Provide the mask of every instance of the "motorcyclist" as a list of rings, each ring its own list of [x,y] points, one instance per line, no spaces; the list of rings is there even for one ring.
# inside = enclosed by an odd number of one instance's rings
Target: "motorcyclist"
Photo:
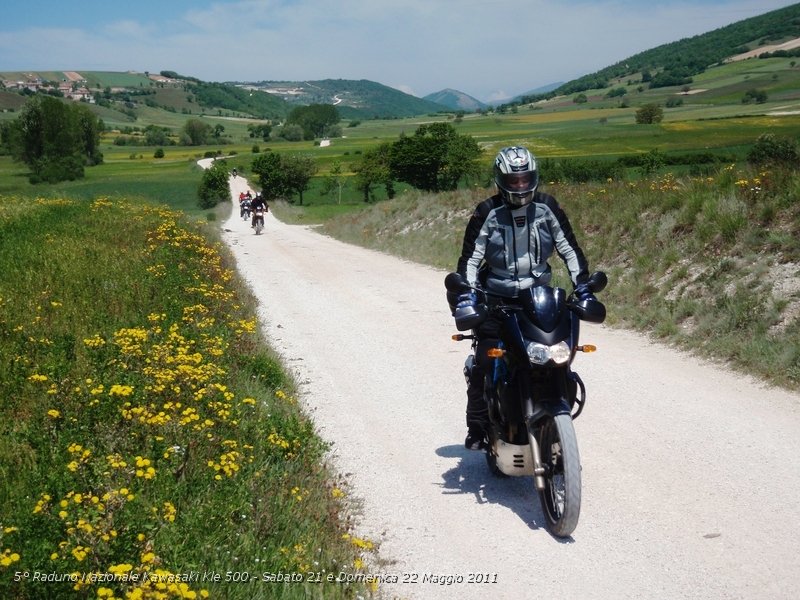
[[[466,228],[457,270],[471,286],[479,286],[491,294],[508,299],[517,298],[521,290],[549,283],[551,278],[549,259],[555,250],[566,264],[579,301],[593,297],[585,283],[589,276],[587,260],[577,242],[567,216],[553,197],[538,190],[539,176],[536,160],[527,148],[518,146],[500,149],[494,161],[494,181],[498,190],[495,195],[478,204]],[[488,411],[483,394],[484,373],[492,366],[486,350],[496,346],[500,331],[500,321],[490,317],[474,325],[477,342],[475,362],[470,372],[465,371],[468,383],[466,417],[468,431],[464,447],[474,450],[485,449]],[[474,319],[479,300],[474,292],[454,297],[448,296],[455,319]]]
[[[269,208],[265,200],[259,191],[254,198],[251,203],[252,216],[251,223],[251,228],[255,228],[256,218],[256,213],[259,208],[263,209],[264,213],[268,212]]]

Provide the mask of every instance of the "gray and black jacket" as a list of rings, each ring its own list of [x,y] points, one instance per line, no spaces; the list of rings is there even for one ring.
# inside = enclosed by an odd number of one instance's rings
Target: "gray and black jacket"
[[[555,250],[565,263],[573,283],[577,285],[588,279],[588,263],[576,240],[567,216],[552,196],[536,191],[533,202],[518,209],[507,207],[499,194],[489,198],[477,206],[467,226],[457,269],[471,285],[476,285],[481,267],[485,264],[488,270],[484,284],[488,291],[506,297],[518,297],[519,291],[538,285],[548,284],[551,278],[551,268],[547,262]]]

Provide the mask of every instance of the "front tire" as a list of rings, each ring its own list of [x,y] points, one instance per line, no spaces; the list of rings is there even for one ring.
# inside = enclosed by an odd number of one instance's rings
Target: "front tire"
[[[542,508],[546,518],[549,531],[557,537],[569,537],[575,529],[579,519],[581,500],[581,468],[576,436],[571,416],[567,414],[561,414],[546,420],[540,429],[539,440],[541,459],[545,468],[545,488],[539,492]],[[531,438],[531,443],[537,442]]]

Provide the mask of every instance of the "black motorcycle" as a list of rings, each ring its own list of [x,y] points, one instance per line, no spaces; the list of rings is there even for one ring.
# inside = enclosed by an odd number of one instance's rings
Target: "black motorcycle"
[[[263,208],[256,208],[253,218],[255,232],[257,236],[263,231],[264,225],[264,215],[265,213]]]
[[[585,387],[580,377],[569,368],[577,352],[593,352],[594,346],[578,344],[580,321],[603,323],[606,315],[605,306],[594,298],[580,301],[560,288],[537,286],[522,292],[518,298],[510,299],[496,296],[470,286],[459,273],[450,273],[445,280],[449,300],[460,294],[474,291],[482,301],[475,307],[454,310],[458,331],[472,329],[474,333],[453,335],[454,340],[472,339],[473,352],[479,347],[474,330],[490,315],[501,323],[499,343],[487,351],[493,366],[492,372],[485,375],[484,392],[489,416],[487,462],[492,473],[499,476],[533,476],[549,531],[557,537],[569,537],[578,525],[581,501],[581,467],[576,436],[572,421],[582,413],[586,399]],[[605,273],[597,272],[589,277],[588,285],[593,294],[602,291],[608,282]],[[467,358],[464,371],[468,379],[475,364],[474,354]]]

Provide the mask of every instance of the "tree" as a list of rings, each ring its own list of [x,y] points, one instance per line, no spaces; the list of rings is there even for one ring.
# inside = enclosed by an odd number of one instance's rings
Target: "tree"
[[[640,171],[642,175],[647,176],[651,175],[656,172],[666,164],[666,159],[662,153],[657,149],[652,149],[641,158]]]
[[[262,189],[262,195],[268,200],[283,198],[290,200],[292,195],[296,193],[300,195],[300,205],[303,201],[303,193],[308,189],[311,179],[318,169],[312,156],[296,154],[285,156],[270,151],[257,157],[253,160],[251,168],[253,172],[259,176],[259,182]]]
[[[334,191],[337,191],[337,204],[341,204],[342,191],[347,184],[348,179],[343,172],[342,165],[339,161],[335,161],[332,166],[328,174],[324,177],[321,192],[324,196]]]
[[[273,200],[284,196],[286,189],[286,182],[282,168],[282,164],[281,157],[278,153],[270,151],[260,155],[254,159],[251,165],[252,172],[258,175],[262,196],[268,200]]]
[[[264,141],[269,141],[272,129],[272,124],[260,124],[258,125],[248,125],[247,129],[251,138],[259,137]]]
[[[197,146],[207,144],[209,138],[212,130],[211,126],[198,119],[189,119],[184,125],[181,132],[184,134],[187,145]]]
[[[65,102],[56,98],[37,94],[29,99],[24,106],[19,117],[5,128],[4,134],[5,142],[13,158],[28,165],[31,170],[30,181],[36,183],[44,181],[52,183],[84,177],[84,166],[102,163],[102,155],[99,149],[99,135],[103,125],[85,105]]]
[[[386,142],[364,152],[361,161],[354,169],[356,174],[354,183],[357,190],[363,193],[364,202],[368,203],[372,198],[374,185],[384,185],[390,198],[394,196],[394,189],[390,165],[391,143]]]
[[[652,103],[650,104],[645,104],[638,109],[635,114],[635,120],[637,124],[652,124],[661,122],[663,118],[663,109],[657,104]]]
[[[767,93],[763,90],[755,89],[751,89],[747,91],[742,99],[742,103],[748,104],[752,102],[759,104],[765,103],[767,101],[768,97]]]
[[[104,127],[104,123],[94,115],[87,106],[80,104],[70,104],[70,109],[75,115],[77,123],[79,142],[79,147],[88,166],[100,165],[103,161],[103,156],[99,148],[100,140],[100,134]]]
[[[308,190],[311,179],[318,169],[313,157],[309,155],[292,154],[282,158],[281,165],[284,174],[286,191],[288,195],[295,193],[299,194],[299,204],[303,205],[303,193]]]
[[[471,136],[458,134],[455,128],[449,123],[438,122],[420,126],[413,136],[402,137],[391,145],[389,156],[389,162],[392,178],[409,184],[419,189],[432,192],[454,190],[462,178],[475,175],[479,172],[477,161],[481,154],[480,148]]]
[[[301,126],[297,124],[287,124],[280,128],[277,135],[285,140],[293,142],[302,140],[304,135],[303,130]]]
[[[230,199],[230,189],[228,175],[228,167],[225,161],[221,160],[212,162],[212,166],[204,171],[198,190],[198,204],[200,208],[207,209],[212,208],[222,201]]]
[[[307,106],[299,106],[293,109],[289,114],[287,118],[287,124],[295,124],[300,126],[303,131],[303,138],[307,140],[311,140],[324,135],[327,128],[336,124],[340,121],[338,111],[335,106],[326,104],[312,104]]]

